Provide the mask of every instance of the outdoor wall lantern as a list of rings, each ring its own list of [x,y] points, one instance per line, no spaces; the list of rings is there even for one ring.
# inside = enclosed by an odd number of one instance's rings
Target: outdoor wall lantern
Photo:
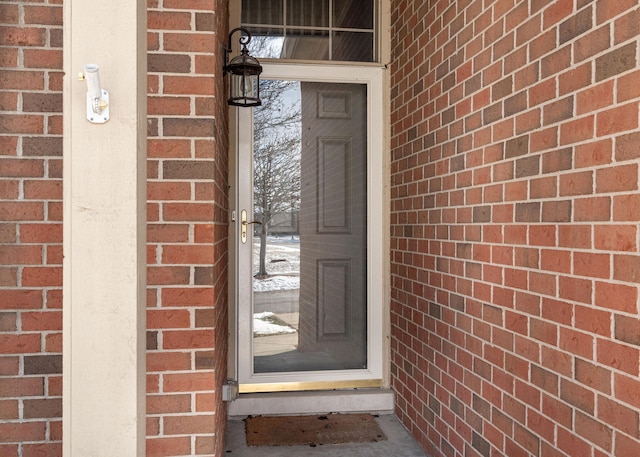
[[[239,27],[232,30],[229,34],[228,43],[226,48],[224,48],[224,59],[223,74],[230,73],[228,105],[247,107],[260,106],[261,102],[259,94],[259,76],[262,71],[262,68],[258,60],[248,54],[247,46],[251,39],[251,34],[247,29]],[[238,42],[242,45],[240,55],[236,56],[229,63],[228,56],[232,51],[232,35],[238,31],[242,32]]]

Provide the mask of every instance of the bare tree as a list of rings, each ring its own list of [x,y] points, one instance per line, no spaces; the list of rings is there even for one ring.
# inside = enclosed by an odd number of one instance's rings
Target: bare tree
[[[299,83],[295,81],[265,80],[260,83],[260,94],[263,106],[254,109],[254,210],[259,226],[260,247],[259,268],[256,278],[267,278],[266,259],[267,236],[275,215],[292,212],[299,209],[300,185],[301,117],[299,99]]]

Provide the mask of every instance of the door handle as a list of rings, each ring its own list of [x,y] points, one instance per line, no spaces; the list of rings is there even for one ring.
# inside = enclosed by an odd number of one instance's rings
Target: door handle
[[[253,224],[262,224],[262,222],[256,221],[247,222],[247,211],[242,209],[241,214],[241,241],[242,243],[246,243],[247,239],[247,226]]]

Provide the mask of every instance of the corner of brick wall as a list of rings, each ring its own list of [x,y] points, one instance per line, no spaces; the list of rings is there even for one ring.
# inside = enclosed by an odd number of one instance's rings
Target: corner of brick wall
[[[209,2],[174,0],[148,3],[148,251],[147,456],[222,455],[227,411],[221,397],[221,387],[226,377],[227,339],[227,191],[228,163],[227,118],[221,71],[222,60],[220,53],[228,25],[228,5],[226,1]]]
[[[197,1],[164,1],[161,8],[153,0],[149,2],[149,127],[148,238],[149,242],[148,345],[148,456],[222,455],[226,413],[220,390],[226,375],[227,327],[227,121],[218,51],[226,34],[217,32],[228,28],[228,3],[222,0],[206,5]],[[4,457],[62,456],[62,422],[62,343],[62,6],[59,2],[33,4],[9,1],[0,4],[0,212],[0,454]]]
[[[62,114],[62,6],[55,4],[5,1],[0,4],[0,149],[0,453],[3,457],[62,456],[61,396],[62,346]]]
[[[451,457],[640,455],[640,380],[639,376],[640,320],[638,311],[640,200],[639,186],[640,8],[637,0],[576,0],[414,1],[392,1],[392,163],[391,178],[392,384],[397,394],[397,413],[430,454]]]

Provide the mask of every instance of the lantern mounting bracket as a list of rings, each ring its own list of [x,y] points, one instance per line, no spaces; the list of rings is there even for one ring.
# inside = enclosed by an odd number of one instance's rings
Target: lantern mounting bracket
[[[251,42],[252,37],[250,31],[243,27],[236,27],[229,32],[227,45],[223,47],[224,55],[224,59],[223,74],[226,75],[230,69],[228,68],[229,62],[229,55],[233,52],[232,45],[232,38],[235,33],[239,31],[245,34],[240,36],[238,40],[241,45],[241,54],[244,50],[248,53],[247,45]]]

